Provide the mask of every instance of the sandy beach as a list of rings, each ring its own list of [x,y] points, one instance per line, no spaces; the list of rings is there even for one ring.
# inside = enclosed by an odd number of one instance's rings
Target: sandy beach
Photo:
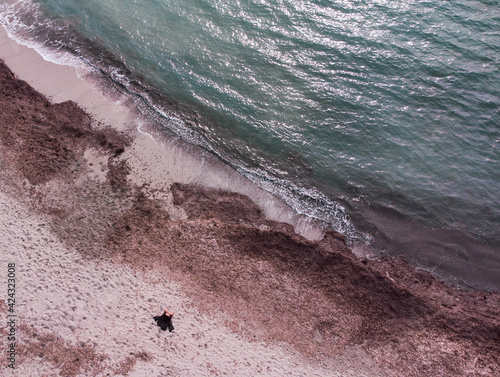
[[[134,101],[104,84],[98,76],[88,70],[47,62],[34,49],[18,44],[0,28],[0,222],[0,255],[5,293],[0,305],[2,314],[0,375],[5,376],[434,376],[500,376],[500,296],[493,292],[467,291],[448,285],[398,259],[372,259],[353,254],[340,233],[324,232],[312,221],[299,217],[274,196],[258,188],[212,156],[163,133],[134,110]],[[175,312],[173,333],[163,332],[152,320],[166,308]],[[14,280],[13,290],[7,291],[8,277]]]

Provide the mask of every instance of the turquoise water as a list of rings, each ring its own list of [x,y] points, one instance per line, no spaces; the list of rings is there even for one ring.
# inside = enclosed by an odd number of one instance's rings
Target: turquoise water
[[[163,115],[163,125],[189,141],[203,146],[263,187],[280,195],[297,211],[319,219],[348,235],[351,243],[366,242],[390,254],[400,254],[443,277],[474,286],[500,289],[500,57],[500,5],[498,1],[346,1],[110,0],[105,1],[47,0],[35,2],[0,1],[1,22],[5,27],[25,37],[42,41],[48,48],[68,50],[146,101],[148,111]]]

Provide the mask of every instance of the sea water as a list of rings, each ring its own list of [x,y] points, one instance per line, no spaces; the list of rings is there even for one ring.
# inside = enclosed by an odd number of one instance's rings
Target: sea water
[[[403,255],[421,267],[456,283],[486,289],[500,289],[500,72],[500,2],[491,0],[424,1],[400,0],[273,0],[238,1],[234,0],[64,0],[15,1],[0,1],[0,23],[11,33],[27,43],[38,43],[51,52],[65,51],[143,101],[142,111],[160,119],[162,126],[186,140],[211,152],[260,186],[280,196],[298,213],[321,220],[325,226],[344,233],[355,250],[368,245],[391,255]]]

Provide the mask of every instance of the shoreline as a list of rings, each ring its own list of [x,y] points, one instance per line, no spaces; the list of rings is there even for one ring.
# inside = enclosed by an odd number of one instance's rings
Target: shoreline
[[[104,284],[89,266],[105,265],[110,283],[106,295],[114,295],[113,286],[132,291],[135,284],[149,290],[145,280],[168,276],[167,290],[176,292],[175,284],[190,303],[176,303],[190,316],[200,313],[199,321],[187,320],[179,314],[178,336],[170,341],[163,334],[143,343],[146,350],[134,349],[134,357],[127,360],[128,350],[113,352],[131,365],[127,375],[157,367],[163,356],[152,351],[160,338],[166,353],[179,358],[178,375],[189,375],[189,358],[199,361],[196,373],[209,374],[217,357],[224,359],[213,369],[226,373],[256,374],[261,363],[269,361],[267,351],[281,347],[303,356],[287,364],[287,356],[273,356],[273,367],[301,375],[401,375],[416,376],[443,373],[447,375],[498,375],[500,298],[497,294],[465,291],[446,285],[394,258],[377,261],[355,259],[339,234],[329,231],[323,240],[299,236],[287,222],[289,214],[267,194],[245,196],[246,192],[223,191],[234,187],[234,176],[226,170],[206,169],[209,159],[196,161],[174,144],[165,147],[139,131],[135,125],[114,118],[116,113],[129,120],[114,97],[117,110],[109,113],[111,120],[125,124],[120,128],[108,128],[96,109],[90,118],[73,102],[51,103],[14,78],[2,67],[2,83],[12,85],[13,90],[2,90],[2,125],[12,124],[0,133],[2,210],[10,227],[3,232],[9,242],[1,259],[17,257],[31,269],[42,268],[28,261],[26,253],[36,247],[37,257],[48,262],[36,275],[23,277],[26,287],[40,280],[38,291],[50,297],[51,274],[63,274],[56,287],[65,294],[53,296],[55,306],[45,305],[40,313],[33,302],[25,302],[24,324],[40,316],[42,327],[65,340],[67,351],[78,342],[96,342],[96,351],[81,346],[106,372],[119,368],[99,353],[108,344],[129,346],[138,342],[137,328],[147,327],[147,334],[155,333],[155,324],[127,322],[128,335],[119,333],[114,316],[102,312],[109,309],[111,314],[121,309],[118,301],[110,308],[92,305],[104,296],[95,288]],[[188,323],[197,348],[207,336],[216,351],[211,357],[191,351],[183,324]],[[39,336],[26,326],[22,345],[25,359],[33,358]],[[64,291],[76,282],[64,272],[73,264],[84,266],[80,278],[90,284],[76,283],[76,291]],[[137,290],[126,306],[138,317],[141,304],[152,303]],[[62,367],[44,351],[39,355],[50,372]],[[115,337],[101,339],[97,319],[102,318],[109,331],[115,331]],[[230,369],[229,363],[246,363],[248,351],[252,354],[249,370]],[[231,348],[221,349],[215,341],[223,339],[222,344],[237,344],[238,354],[228,358]],[[47,228],[39,238],[30,235],[32,223],[40,230],[42,220]],[[85,324],[95,338],[78,331],[80,338],[74,335],[85,315]],[[219,314],[217,328],[204,327],[214,312]],[[79,95],[83,108],[96,97]],[[111,271],[115,268],[129,278],[131,286]],[[67,84],[69,91],[56,98],[67,99],[73,87]],[[14,213],[29,213],[16,223]],[[19,207],[9,202],[5,194],[21,203]],[[151,154],[140,154],[146,142]],[[24,63],[26,71],[33,62],[30,56]],[[66,375],[84,375],[84,364],[78,372]],[[272,376],[277,370],[259,371]],[[76,311],[63,300],[78,305]],[[159,290],[149,296],[153,303]],[[218,171],[217,179],[206,174]],[[165,360],[160,366],[169,373]],[[159,154],[171,150],[169,157]],[[29,360],[20,364],[29,367]]]
[[[24,46],[16,46],[23,54],[7,53],[14,56],[14,67],[22,77],[49,96],[53,101],[68,99],[74,100],[100,122],[116,129],[126,129],[134,135],[134,144],[127,152],[134,156],[131,177],[139,184],[147,184],[160,191],[175,182],[194,182],[207,187],[225,189],[249,196],[272,219],[292,224],[297,232],[311,240],[320,240],[332,224],[302,214],[301,207],[290,196],[243,172],[224,159],[205,149],[189,143],[171,132],[162,117],[149,114],[149,110],[163,112],[139,96],[124,89],[106,74],[94,73],[90,67],[68,52],[48,49],[32,41],[19,41],[35,47],[38,53]],[[499,292],[500,287],[495,274],[499,260],[493,243],[458,228],[434,228],[416,219],[402,216],[397,212],[365,202],[350,202],[339,199],[341,213],[347,216],[345,234],[354,253],[361,258],[378,258],[383,255],[404,258],[414,265],[453,285],[475,290]],[[36,61],[37,70],[18,60],[20,55]],[[188,113],[186,122],[200,121],[197,114],[185,109],[180,113]],[[54,75],[62,78],[68,85],[57,84],[58,80],[47,79]],[[106,51],[95,47],[105,55],[105,60],[115,61]],[[16,44],[9,39],[7,44]],[[175,102],[174,98],[166,102]],[[316,203],[318,209],[323,207]]]
[[[137,109],[133,98],[122,92],[97,74],[90,71],[88,67],[75,67],[47,61],[35,49],[20,44],[10,38],[4,28],[0,26],[0,58],[13,64],[13,72],[56,103],[70,100],[75,102],[91,115],[100,127],[110,127],[131,134],[134,141],[127,153],[135,157],[131,160],[132,178],[137,185],[146,184],[155,190],[160,191],[176,182],[199,184],[206,187],[234,191],[248,196],[259,205],[269,219],[290,223],[300,235],[312,240],[322,239],[325,231],[320,221],[298,214],[277,196],[259,187],[211,153],[198,146],[187,143],[142,114]],[[33,70],[30,65],[19,61],[23,59],[30,61],[38,68]],[[62,80],[51,80],[53,76],[60,76]]]

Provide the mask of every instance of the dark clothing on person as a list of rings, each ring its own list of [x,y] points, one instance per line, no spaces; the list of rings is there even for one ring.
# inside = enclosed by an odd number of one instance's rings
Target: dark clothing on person
[[[174,329],[172,322],[172,316],[174,315],[167,315],[165,311],[161,316],[155,316],[154,319],[158,326],[165,332],[168,327],[169,332],[172,332]]]

